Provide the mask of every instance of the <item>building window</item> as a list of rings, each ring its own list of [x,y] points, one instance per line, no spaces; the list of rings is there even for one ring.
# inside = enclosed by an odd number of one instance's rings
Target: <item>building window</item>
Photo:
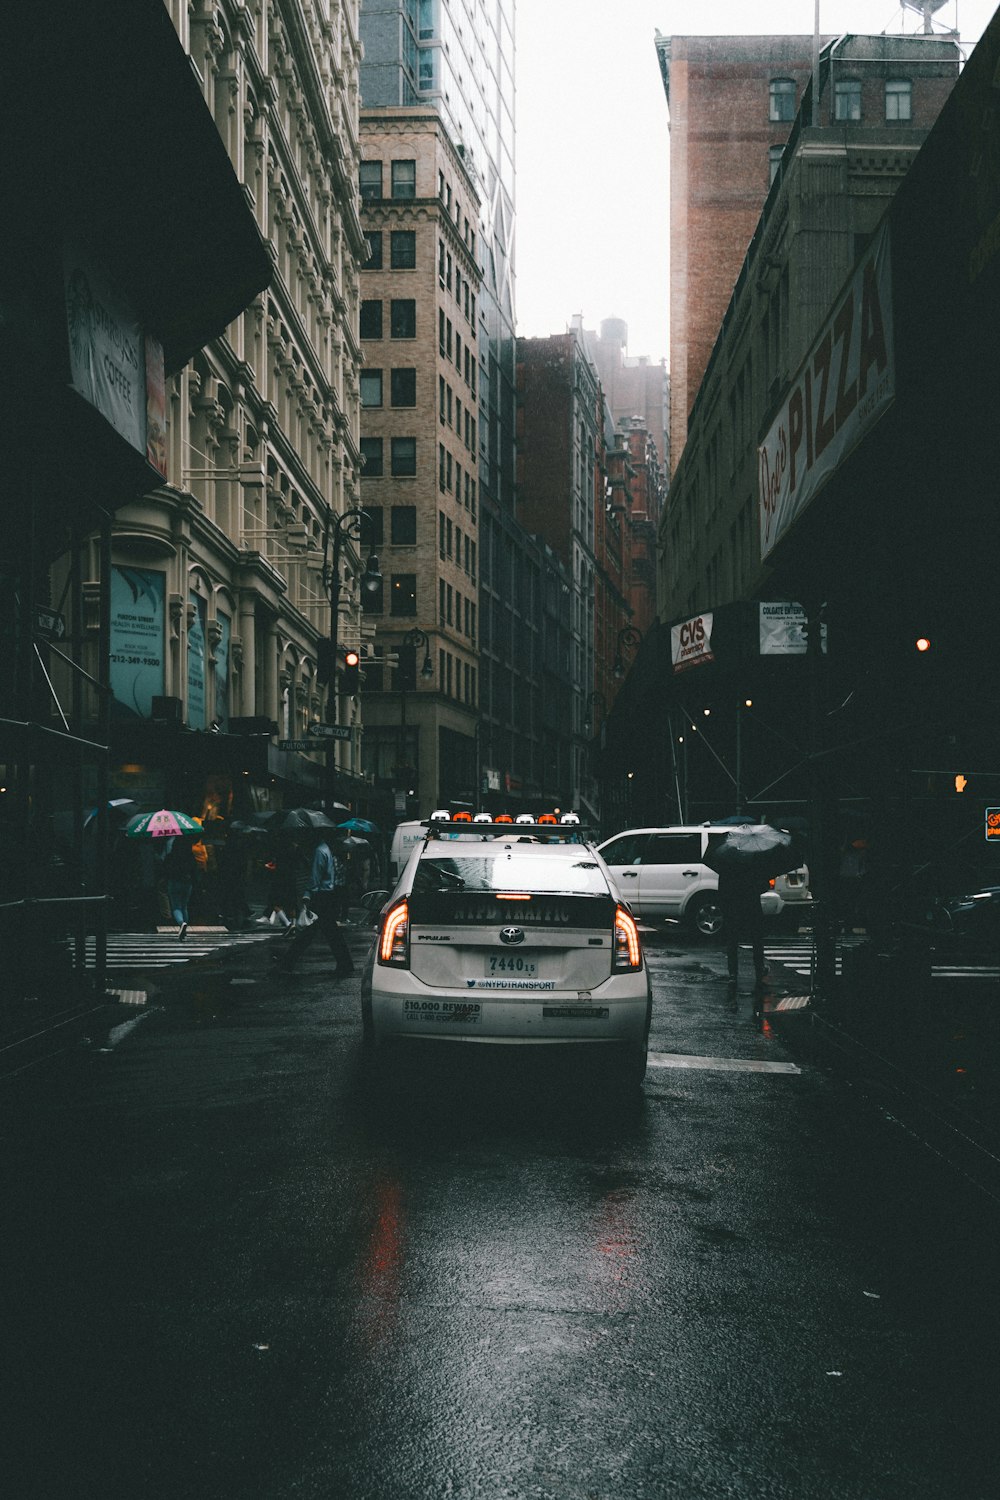
[[[912,86],[909,80],[890,80],[885,84],[885,118],[887,122],[910,122],[912,118]]]
[[[410,574],[394,574],[391,579],[390,615],[395,616],[415,616],[417,612],[416,603],[416,575]]]
[[[416,195],[416,165],[415,160],[394,160],[391,164],[392,192],[392,198],[397,200],[402,199],[413,200]]]
[[[416,303],[414,299],[392,299],[390,306],[390,334],[393,339],[404,338],[411,339],[416,337]]]
[[[366,300],[361,301],[359,330],[361,339],[381,339],[383,335],[383,305],[380,299]]]
[[[381,546],[384,540],[384,528],[383,507],[379,505],[370,505],[366,503],[364,507],[364,517],[362,521],[361,534],[364,545],[370,547]]]
[[[783,146],[778,145],[769,147],[768,155],[769,169],[769,185],[773,183],[778,174],[784,150]]]
[[[382,196],[383,165],[381,161],[361,161],[359,175],[360,194],[363,202],[379,201]]]
[[[411,505],[403,506],[393,505],[391,509],[391,542],[395,545],[415,545],[417,540],[416,531],[416,507]]]
[[[382,614],[384,610],[384,579],[379,578],[376,586],[369,592],[364,592],[362,596],[362,611],[367,614]]]
[[[795,119],[796,87],[794,80],[783,78],[771,79],[769,94],[769,118],[771,122],[791,122]]]
[[[367,478],[381,477],[383,473],[383,439],[379,437],[361,437],[360,444],[362,461],[361,478]]]
[[[840,121],[860,121],[862,117],[861,102],[861,85],[860,80],[845,80],[837,81],[835,88],[835,120]]]
[[[393,477],[411,477],[416,475],[416,439],[412,437],[391,438],[391,473]]]
[[[362,270],[381,270],[383,266],[383,237],[381,232],[366,232],[365,237],[368,247],[368,257],[362,266]]]
[[[418,85],[421,91],[433,90],[435,86],[436,74],[436,48],[424,48],[420,50],[419,63]]]
[[[382,406],[382,391],[383,373],[381,369],[370,369],[360,371],[360,401],[362,407],[376,408]]]
[[[390,264],[392,269],[410,269],[416,267],[415,231],[392,231],[390,235]]]
[[[392,407],[416,407],[416,368],[399,367],[391,370],[390,391],[390,399]]]

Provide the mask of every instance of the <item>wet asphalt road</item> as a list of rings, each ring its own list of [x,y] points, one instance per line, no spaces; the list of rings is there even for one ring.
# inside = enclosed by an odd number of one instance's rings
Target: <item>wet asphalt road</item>
[[[11,1497],[322,1497],[334,1500],[716,1497],[803,1500],[995,1500],[1000,1315],[995,1222],[984,1199],[796,1051],[746,995],[727,1001],[718,950],[654,947],[653,1065],[640,1096],[623,1105],[594,1073],[570,1073],[546,1060],[465,1052],[377,1085],[361,1065],[357,982],[328,984],[329,959],[316,944],[298,975],[276,978],[261,946],[244,954],[238,972],[175,977],[171,993],[124,1029],[0,1096],[4,1196],[1,1474]]]

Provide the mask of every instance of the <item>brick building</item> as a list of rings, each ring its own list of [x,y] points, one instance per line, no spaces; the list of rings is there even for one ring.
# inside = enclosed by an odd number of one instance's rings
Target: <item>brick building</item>
[[[787,139],[812,68],[811,36],[657,36],[656,45],[670,116],[670,474],[676,467],[686,442],[688,418],[737,277],[769,189],[773,165]]]
[[[639,417],[655,444],[660,466],[665,472],[669,467],[669,397],[670,381],[665,359],[654,363],[648,356],[627,355],[628,329],[624,320],[616,318],[602,319],[598,333],[588,329],[584,334],[589,355],[597,370],[612,420],[617,424]],[[574,319],[574,326],[582,326],[582,319]]]
[[[364,769],[378,785],[412,797],[428,813],[442,794],[473,799],[477,791],[479,498],[478,196],[472,176],[433,107],[363,110],[361,115],[361,197],[369,257],[361,276],[362,505],[371,518],[384,581],[382,594],[365,612],[375,627],[373,658],[365,661]],[[385,656],[398,657],[398,666],[384,667]]]
[[[822,50],[818,126],[812,126],[811,96],[803,103],[715,332],[703,378],[684,415],[686,445],[674,449],[670,498],[661,520],[658,593],[661,620],[675,619],[742,598],[760,569],[757,518],[758,442],[767,428],[777,400],[806,353],[814,333],[909,168],[958,77],[958,48],[950,37],[849,37],[832,43]],[[671,397],[680,393],[674,378]]]

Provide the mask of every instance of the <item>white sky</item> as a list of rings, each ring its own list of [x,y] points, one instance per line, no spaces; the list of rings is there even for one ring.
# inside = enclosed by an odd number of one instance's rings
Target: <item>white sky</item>
[[[813,34],[815,0],[611,0],[518,0],[516,21],[517,135],[516,192],[517,330],[526,336],[562,333],[575,313],[583,313],[585,327],[596,328],[605,317],[624,317],[629,327],[628,354],[668,357],[668,112],[654,46],[654,35],[762,34]],[[914,32],[923,28],[920,17],[887,0],[820,0],[821,32]],[[997,0],[949,0],[936,16],[939,24],[958,25],[963,47],[975,45],[997,7]]]

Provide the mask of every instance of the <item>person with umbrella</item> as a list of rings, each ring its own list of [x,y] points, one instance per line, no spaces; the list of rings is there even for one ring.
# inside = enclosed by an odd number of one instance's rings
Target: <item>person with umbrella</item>
[[[178,925],[178,940],[183,941],[187,936],[191,896],[200,868],[194,849],[194,838],[190,835],[173,837],[163,861],[163,872],[166,879],[167,902],[174,920]]]
[[[745,824],[730,831],[706,854],[706,862],[719,876],[718,896],[726,932],[728,981],[731,989],[738,985],[739,946],[742,940],[752,948],[756,990],[762,989],[766,975],[763,938],[763,915],[760,897],[773,877],[797,866],[801,861],[794,836],[787,831],[762,824]]]
[[[718,894],[726,935],[728,983],[733,990],[738,984],[739,949],[741,941],[749,944],[752,950],[756,989],[762,988],[767,974],[763,942],[763,916],[760,897],[770,881],[754,873],[752,866],[744,867],[733,865],[720,872]]]
[[[125,834],[128,839],[151,841],[154,848],[161,843],[167,853],[158,861],[166,878],[168,906],[179,928],[178,937],[182,942],[187,935],[189,902],[198,870],[193,844],[202,837],[202,826],[198,820],[180,811],[162,808],[155,811],[137,814],[125,824]]]
[[[327,941],[336,962],[334,978],[349,977],[355,969],[348,947],[338,924],[347,891],[348,872],[341,839],[334,827],[328,832],[320,827],[314,849],[308,887],[305,893],[305,901],[316,914],[317,921],[310,925],[300,925],[281,953],[272,953],[272,959],[286,969],[291,969],[319,931]]]

